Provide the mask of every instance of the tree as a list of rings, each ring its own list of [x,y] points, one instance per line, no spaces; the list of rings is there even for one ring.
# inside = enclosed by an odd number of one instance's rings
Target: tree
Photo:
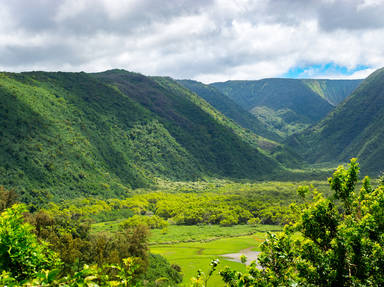
[[[3,186],[0,186],[0,211],[2,211],[10,207],[17,202],[18,195],[17,194],[14,189],[10,190],[6,190]]]
[[[41,269],[52,268],[60,264],[60,260],[55,259],[57,258],[55,253],[48,249],[48,244],[44,242],[39,242],[36,236],[33,232],[33,227],[29,224],[24,222],[23,213],[26,212],[26,206],[22,204],[16,204],[3,212],[0,217],[0,270],[6,271],[10,272],[12,276],[18,280],[28,278]]]
[[[220,272],[223,279],[229,286],[371,286],[384,286],[384,186],[382,182],[376,189],[372,188],[368,177],[364,178],[361,189],[357,192],[355,188],[358,179],[359,167],[356,159],[352,159],[347,168],[340,166],[329,180],[330,186],[333,193],[329,198],[325,197],[313,188],[311,199],[302,205],[291,207],[297,211],[297,223],[286,225],[282,234],[278,235],[269,234],[267,239],[262,246],[263,253],[259,257],[259,263],[263,268],[259,269],[255,262],[250,265],[246,273],[242,273],[228,268]],[[299,193],[305,198],[307,192],[311,189],[301,187]]]

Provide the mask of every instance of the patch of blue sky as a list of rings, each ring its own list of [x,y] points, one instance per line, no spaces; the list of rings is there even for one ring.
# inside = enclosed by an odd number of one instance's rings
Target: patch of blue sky
[[[321,77],[326,78],[330,76],[349,76],[359,71],[368,70],[370,66],[363,65],[359,65],[352,69],[348,69],[347,67],[338,65],[333,63],[327,63],[325,64],[319,64],[301,67],[293,67],[287,72],[281,75],[282,77],[287,78],[317,78]]]

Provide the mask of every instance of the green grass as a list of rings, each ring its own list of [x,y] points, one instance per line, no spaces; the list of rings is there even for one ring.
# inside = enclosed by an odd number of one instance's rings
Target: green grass
[[[217,225],[169,225],[166,231],[161,229],[152,229],[150,232],[150,236],[149,241],[151,245],[162,244],[170,244],[188,242],[206,242],[227,237],[234,237],[263,233],[269,231],[273,232],[282,230],[280,226],[272,225],[259,225],[255,226],[249,225],[235,225],[230,227],[226,227]],[[125,219],[119,219],[121,220],[103,222],[92,224],[91,231],[93,234],[101,232],[117,232],[119,224]]]
[[[281,230],[281,226],[269,225],[260,225],[256,226],[246,225],[235,225],[231,227],[225,227],[217,225],[194,225],[190,226],[176,225],[170,225],[166,233],[162,230],[157,229],[151,230],[150,243],[153,244],[163,243],[161,244],[170,243],[177,243],[199,241],[203,242],[225,237],[237,237],[243,235],[251,235],[257,233],[264,233],[267,231],[277,231]]]
[[[264,232],[258,232],[253,235],[220,239],[208,242],[193,242],[164,245],[155,245],[150,247],[150,251],[156,254],[160,254],[165,257],[172,264],[176,264],[180,266],[184,275],[183,284],[185,286],[189,286],[190,278],[196,275],[197,270],[200,269],[207,274],[209,271],[211,260],[219,258],[221,262],[218,269],[219,270],[223,269],[225,266],[229,266],[239,271],[244,271],[246,267],[242,264],[226,260],[219,255],[238,252],[243,249],[251,247],[255,247],[255,250],[259,250],[260,244],[264,241],[266,233]],[[209,282],[209,286],[225,286],[216,270],[214,275]]]
[[[228,266],[240,271],[245,271],[244,265],[221,258],[220,255],[239,252],[240,250],[252,247],[254,251],[259,251],[260,244],[265,240],[267,231],[278,232],[282,230],[280,226],[272,225],[259,225],[255,226],[245,225],[237,225],[230,227],[224,227],[216,225],[195,225],[191,226],[173,225],[169,225],[165,234],[163,230],[151,230],[151,234],[149,239],[150,245],[150,252],[164,256],[171,264],[176,264],[180,266],[184,275],[183,286],[189,286],[190,278],[196,275],[197,270],[200,269],[208,274],[211,260],[220,258],[221,262],[218,271]],[[97,223],[92,225],[92,232],[97,232],[106,231],[113,232],[117,230],[120,221],[108,221],[110,222]],[[209,286],[224,286],[217,271],[209,282]]]

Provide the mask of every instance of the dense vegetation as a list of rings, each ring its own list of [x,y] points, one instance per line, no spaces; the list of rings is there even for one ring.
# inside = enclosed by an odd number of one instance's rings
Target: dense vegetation
[[[278,163],[258,150],[258,146],[266,140],[249,131],[245,130],[216,110],[204,100],[178,84],[170,78],[154,77],[150,79],[140,75],[131,76],[126,72],[109,71],[95,75],[100,79],[119,88],[121,92],[148,108],[159,120],[176,140],[181,145],[191,154],[205,174],[220,176],[243,178],[245,173],[249,177],[259,177],[268,172],[262,171],[264,166],[270,173],[275,169],[279,169]],[[143,90],[144,95],[132,93],[133,88]]]
[[[255,116],[239,105],[227,96],[211,85],[206,85],[202,83],[196,81],[188,80],[178,80],[177,82],[198,95],[205,100],[215,108],[226,116],[231,119],[244,128],[248,129],[259,135],[273,140],[280,141],[281,137],[277,134],[272,131],[265,123],[261,121]]]
[[[340,165],[329,182],[333,193],[330,197],[326,197],[317,191],[302,187],[298,191],[301,196],[307,200],[304,204],[293,206],[297,213],[296,222],[286,225],[282,234],[278,235],[269,234],[268,238],[262,245],[263,252],[258,259],[261,268],[254,262],[247,268],[247,272],[239,272],[227,267],[219,272],[227,286],[382,286],[384,282],[384,276],[382,271],[384,267],[384,181],[380,182],[377,188],[372,188],[369,177],[364,177],[361,190],[355,190],[358,179],[359,169],[356,159],[352,159],[347,169]],[[194,278],[195,286],[206,286],[207,277],[199,271],[198,276]],[[218,261],[213,261],[211,273],[217,268]]]
[[[68,213],[67,210],[59,210],[49,211],[43,210],[33,213],[28,213],[25,205],[2,201],[5,208],[0,217],[0,266],[2,273],[0,277],[0,284],[14,286],[74,286],[137,286],[144,282],[147,286],[158,286],[157,280],[164,281],[168,285],[174,285],[182,281],[179,267],[170,265],[166,259],[158,255],[148,254],[148,231],[146,226],[140,224],[133,226],[121,226],[120,230],[113,234],[102,233],[90,234],[89,222],[82,220],[75,214]],[[12,191],[1,190],[3,195],[13,194]]]
[[[215,110],[205,101],[168,78],[150,78],[124,71],[111,71],[95,75],[80,73],[54,73],[36,72],[15,74],[3,72],[0,77],[0,184],[18,190],[25,202],[37,202],[53,194],[53,199],[83,195],[122,196],[132,188],[143,187],[155,184],[158,179],[175,180],[193,180],[205,177],[260,178],[283,169],[274,158],[258,150],[260,137],[240,127]]]
[[[163,229],[168,227],[164,220],[170,224],[181,225],[214,224],[225,226],[240,224],[253,224],[257,223],[270,224],[279,224],[289,221],[291,214],[288,207],[291,202],[299,199],[296,193],[296,188],[301,185],[310,184],[322,190],[326,187],[325,182],[266,182],[247,184],[217,181],[213,183],[203,183],[191,185],[183,184],[157,191],[143,190],[138,194],[122,199],[111,198],[106,200],[90,198],[81,198],[63,201],[59,204],[49,203],[45,208],[52,214],[60,213],[71,214],[98,224],[95,228],[99,231],[103,230],[103,225],[107,231],[110,227],[117,230],[120,225],[132,226],[139,222],[146,225],[150,228],[158,228]]]
[[[333,108],[334,104],[347,97],[359,84],[360,80],[345,81],[308,80],[286,79],[264,79],[256,81],[229,81],[221,83],[213,83],[212,86],[218,89],[246,110],[251,112],[267,125],[273,131],[283,137],[302,130],[312,124],[317,122],[327,115]]]
[[[190,276],[200,266],[225,253],[254,248],[259,251],[259,244],[268,230],[279,231],[286,225],[282,234],[267,236],[258,264],[252,262],[249,267],[222,259],[230,266],[213,275],[219,266],[219,261],[212,261],[212,270],[198,271],[192,282],[193,286],[206,286],[207,282],[218,284],[220,277],[229,286],[379,286],[384,284],[383,276],[379,271],[384,269],[383,237],[384,181],[380,178],[377,189],[372,186],[368,177],[358,186],[359,166],[354,158],[347,168],[340,166],[329,180],[331,191],[320,181],[298,182],[330,174],[331,167],[355,155],[359,157],[363,171],[376,175],[381,171],[384,151],[381,142],[384,136],[383,120],[384,74],[384,68],[371,75],[347,99],[342,101],[361,81],[348,81],[269,79],[258,81],[237,81],[207,85],[192,81],[178,81],[165,77],[149,77],[121,70],[113,70],[95,74],[30,72],[26,73],[0,73],[0,252],[0,286],[175,286],[180,283],[191,283],[183,274]],[[256,181],[277,178],[281,181]],[[297,182],[282,182],[293,179]]]
[[[29,213],[24,205],[15,204],[15,191],[1,190],[1,205],[4,210],[0,217],[0,267],[3,271],[0,281],[4,285],[47,285],[78,286],[82,284],[97,284],[101,286],[135,286],[143,283],[147,286],[172,285],[181,282],[180,266],[172,265],[160,255],[148,254],[148,227],[156,228],[165,226],[145,226],[139,221],[122,222],[114,232],[90,232],[90,216],[117,207],[136,213],[161,223],[160,216],[171,219],[170,224],[180,217],[184,225],[187,219],[213,219],[212,215],[230,215],[224,221],[237,215],[239,222],[246,219],[251,227],[260,221],[252,221],[248,216],[254,216],[251,209],[247,210],[243,207],[260,207],[261,203],[253,200],[250,193],[243,192],[251,187],[244,184],[244,190],[239,192],[243,197],[224,193],[219,189],[214,193],[147,193],[124,199],[112,199],[108,201],[84,199],[70,202],[61,206],[52,203],[45,209]],[[255,262],[245,269],[237,263],[231,263],[219,272],[224,282],[230,286],[381,286],[384,282],[382,271],[384,267],[383,239],[384,181],[380,179],[376,188],[372,186],[368,177],[364,178],[360,190],[356,190],[359,171],[358,163],[353,159],[347,169],[340,165],[329,180],[331,192],[324,195],[313,187],[299,186],[297,197],[290,192],[277,193],[275,198],[284,198],[294,204],[283,208],[287,224],[280,235],[270,234],[261,246],[263,252],[257,262],[264,268],[260,270]],[[174,254],[175,248],[183,248],[185,257],[167,256],[188,268],[193,258],[193,263],[206,264],[215,255],[220,255],[250,246],[253,237],[242,237],[199,243],[183,243],[190,240],[180,234],[179,243],[170,245],[157,245],[151,248],[157,253]],[[199,271],[192,281],[193,286],[206,286],[213,272],[219,268],[219,261],[214,260],[211,271]],[[195,240],[214,239],[207,232],[210,228],[206,226],[194,231],[201,236]],[[271,200],[270,211],[276,208]],[[258,227],[252,232],[258,232]],[[162,233],[168,233],[167,228]]]
[[[232,125],[232,129],[243,138],[252,144],[263,150],[267,155],[275,159],[286,167],[289,168],[300,168],[303,164],[300,157],[290,148],[278,143],[283,138],[278,133],[273,131],[274,129],[270,127],[271,121],[267,121],[268,124],[264,121],[259,120],[258,118],[237,104],[225,95],[212,86],[189,80],[179,80],[178,82],[208,102],[219,111],[242,127],[252,132],[245,132]],[[273,112],[266,116],[269,118]],[[257,115],[260,116],[261,112]]]
[[[344,162],[353,156],[357,156],[361,164],[362,171],[376,177],[383,168],[382,164],[384,159],[384,151],[382,143],[384,135],[384,108],[383,104],[384,98],[384,70],[381,69],[369,76],[350,97],[318,124],[298,135],[294,136],[288,140],[289,144],[297,150],[302,152],[302,154],[309,162]]]

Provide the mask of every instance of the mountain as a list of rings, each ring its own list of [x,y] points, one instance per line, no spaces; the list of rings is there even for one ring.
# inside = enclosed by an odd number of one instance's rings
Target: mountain
[[[177,82],[186,88],[200,96],[215,108],[219,111],[242,127],[250,130],[256,134],[272,140],[281,141],[282,139],[279,135],[275,133],[266,125],[256,117],[252,114],[236,103],[217,89],[212,86],[204,84],[203,83],[191,80],[177,80]]]
[[[301,131],[325,117],[334,107],[334,105],[349,95],[359,84],[361,80],[311,80],[289,79],[266,79],[255,81],[229,81],[221,83],[215,83],[211,84],[245,109],[251,112],[268,126],[268,127],[283,138],[296,132]]]
[[[331,105],[336,106],[339,104],[348,96],[360,85],[363,80],[362,79],[352,80],[339,80],[317,79],[303,79],[299,80],[310,88],[316,93],[329,102]]]
[[[194,180],[205,177],[259,178],[280,170],[280,164],[258,148],[258,137],[235,124],[201,98],[182,87],[170,78],[151,78],[121,70],[114,70],[96,74],[56,72],[0,73],[0,185],[16,189],[25,201],[33,201],[50,194],[57,198],[74,197],[84,195],[118,196],[133,188],[149,186],[156,183],[157,179],[176,180]]]
[[[290,146],[301,152],[308,161],[313,162],[346,162],[352,157],[358,157],[361,167],[364,172],[372,175],[376,175],[384,169],[384,147],[383,143],[384,137],[384,69],[380,69],[372,74],[341,104],[323,120],[313,127],[297,135],[293,136],[287,140]]]
[[[237,173],[236,177],[250,177],[252,173],[242,172],[233,166],[233,164],[238,165],[237,162],[243,158],[247,161],[251,160],[247,156],[237,153],[238,143],[234,140],[234,136],[239,139],[248,146],[259,151],[270,160],[269,156],[271,152],[277,152],[276,149],[284,153],[280,148],[280,144],[260,136],[248,130],[241,127],[218,111],[202,98],[179,84],[174,80],[168,77],[150,77],[152,81],[167,91],[171,91],[155,98],[157,102],[160,97],[166,98],[162,100],[166,105],[161,104],[161,109],[159,109],[159,104],[155,102],[147,102],[148,98],[138,97],[135,99],[162,118],[162,122],[167,126],[167,128],[178,140],[183,141],[183,146],[189,146],[188,150],[193,153],[196,157],[203,157],[205,160],[210,152],[202,151],[202,147],[191,143],[199,142],[203,144],[207,141],[207,131],[209,140],[214,141],[213,146],[209,147],[215,153],[221,154],[216,160],[220,160],[219,169],[225,168],[228,172],[227,176]],[[130,84],[131,79],[123,76],[115,71],[100,73],[95,76],[100,79],[119,88],[119,90],[131,97],[130,92],[127,88]],[[189,133],[187,139],[175,133],[184,122],[178,120],[171,115],[176,113],[179,118],[188,117],[188,124],[183,125],[183,129]],[[215,127],[209,126],[205,118],[207,113],[219,126]],[[217,134],[217,129],[223,129],[224,127],[226,131],[226,135]],[[191,101],[199,109],[191,109],[189,106]],[[218,141],[226,145],[221,147],[217,146]],[[198,124],[194,127],[190,121]],[[285,153],[283,157],[292,156]],[[184,104],[188,100],[188,106]],[[150,85],[146,83],[148,89]],[[232,142],[235,146],[230,146]],[[173,126],[177,123],[177,127]]]

